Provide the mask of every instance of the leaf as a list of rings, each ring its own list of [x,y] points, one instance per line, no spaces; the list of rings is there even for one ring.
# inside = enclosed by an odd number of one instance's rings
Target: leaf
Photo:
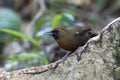
[[[72,21],[74,21],[74,16],[72,14],[68,13],[63,13],[63,16],[67,18]]]
[[[74,16],[77,16],[77,13],[71,10],[67,9],[61,9],[61,12],[64,13],[68,13]]]
[[[59,2],[65,3],[67,1],[65,0],[57,0]],[[55,0],[55,1],[56,1],[56,0]]]
[[[6,8],[0,8],[0,37],[1,37],[0,42],[3,43],[7,42],[14,39],[14,37],[12,37],[2,32],[1,31],[3,29],[10,29],[18,31],[20,31],[21,27],[22,21],[19,15],[14,11],[10,9]]]
[[[21,24],[22,22],[20,17],[17,13],[10,9],[4,8],[0,8],[0,30],[7,28],[15,30],[20,31]]]
[[[41,17],[35,25],[34,32],[34,33],[38,32],[38,31],[47,21],[43,16],[42,19]]]
[[[28,36],[24,34],[17,31],[16,31],[9,29],[2,29],[3,32],[13,35],[17,37],[23,38],[29,41],[35,45],[35,46],[40,47],[40,46],[36,40],[31,38]]]
[[[16,62],[17,61],[18,62],[26,60],[34,60],[32,59],[42,60],[44,64],[48,64],[49,63],[47,57],[45,55],[36,53],[30,53],[28,54],[25,53],[17,55],[12,55],[8,57],[9,59]]]
[[[53,27],[51,28],[54,28],[60,24],[62,17],[60,14],[58,14],[54,16],[52,20],[51,26]]]

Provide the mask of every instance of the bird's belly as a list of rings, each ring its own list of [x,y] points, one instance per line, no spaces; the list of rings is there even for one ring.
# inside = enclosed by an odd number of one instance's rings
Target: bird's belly
[[[57,40],[57,41],[60,46],[61,47],[66,50],[69,51],[73,51],[78,48],[79,44],[75,44],[71,41],[65,40]]]

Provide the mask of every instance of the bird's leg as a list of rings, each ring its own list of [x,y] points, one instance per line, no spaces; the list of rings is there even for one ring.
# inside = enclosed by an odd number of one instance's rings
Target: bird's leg
[[[90,42],[90,41],[87,42],[86,43],[84,46],[78,47],[80,48],[76,50],[80,50],[76,52],[75,53],[77,57],[77,61],[80,61],[81,60],[81,56],[82,54],[86,49],[86,48]],[[79,52],[79,53],[78,54],[78,52]]]
[[[83,52],[83,47],[80,47],[80,53],[76,52],[75,53],[77,57],[77,58],[78,63],[81,59],[81,56]]]
[[[81,49],[76,49],[80,51],[72,51],[64,56],[63,58],[57,61],[56,61],[54,69],[57,68],[60,63],[64,63],[65,59],[74,52],[75,52],[75,53],[77,57],[77,61],[80,61],[81,60],[81,56],[84,51],[85,51],[87,47],[90,42],[89,40],[88,42],[85,42],[87,43],[83,46],[79,47]]]
[[[67,53],[61,60],[64,64],[65,59],[75,51],[70,51],[72,52]]]
[[[57,68],[60,63],[64,63],[65,59],[75,51],[71,51],[71,52],[66,54],[63,58],[59,60],[54,63],[54,67],[52,68],[53,70]]]

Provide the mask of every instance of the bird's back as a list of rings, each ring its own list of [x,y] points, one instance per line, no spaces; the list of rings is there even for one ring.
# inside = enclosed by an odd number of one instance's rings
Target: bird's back
[[[64,34],[61,34],[59,39],[57,41],[60,46],[64,49],[68,51],[73,51],[79,47],[79,46],[83,46],[88,40],[89,38],[90,40],[92,32],[90,35],[90,32],[91,28],[87,27],[69,27],[71,28],[67,28]]]

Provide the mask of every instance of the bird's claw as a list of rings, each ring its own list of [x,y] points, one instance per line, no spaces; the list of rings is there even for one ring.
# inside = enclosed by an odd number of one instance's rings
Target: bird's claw
[[[64,65],[65,59],[73,52],[71,52],[67,54],[61,59],[52,64],[53,65],[52,69],[54,70],[58,67],[60,63],[63,63]]]

